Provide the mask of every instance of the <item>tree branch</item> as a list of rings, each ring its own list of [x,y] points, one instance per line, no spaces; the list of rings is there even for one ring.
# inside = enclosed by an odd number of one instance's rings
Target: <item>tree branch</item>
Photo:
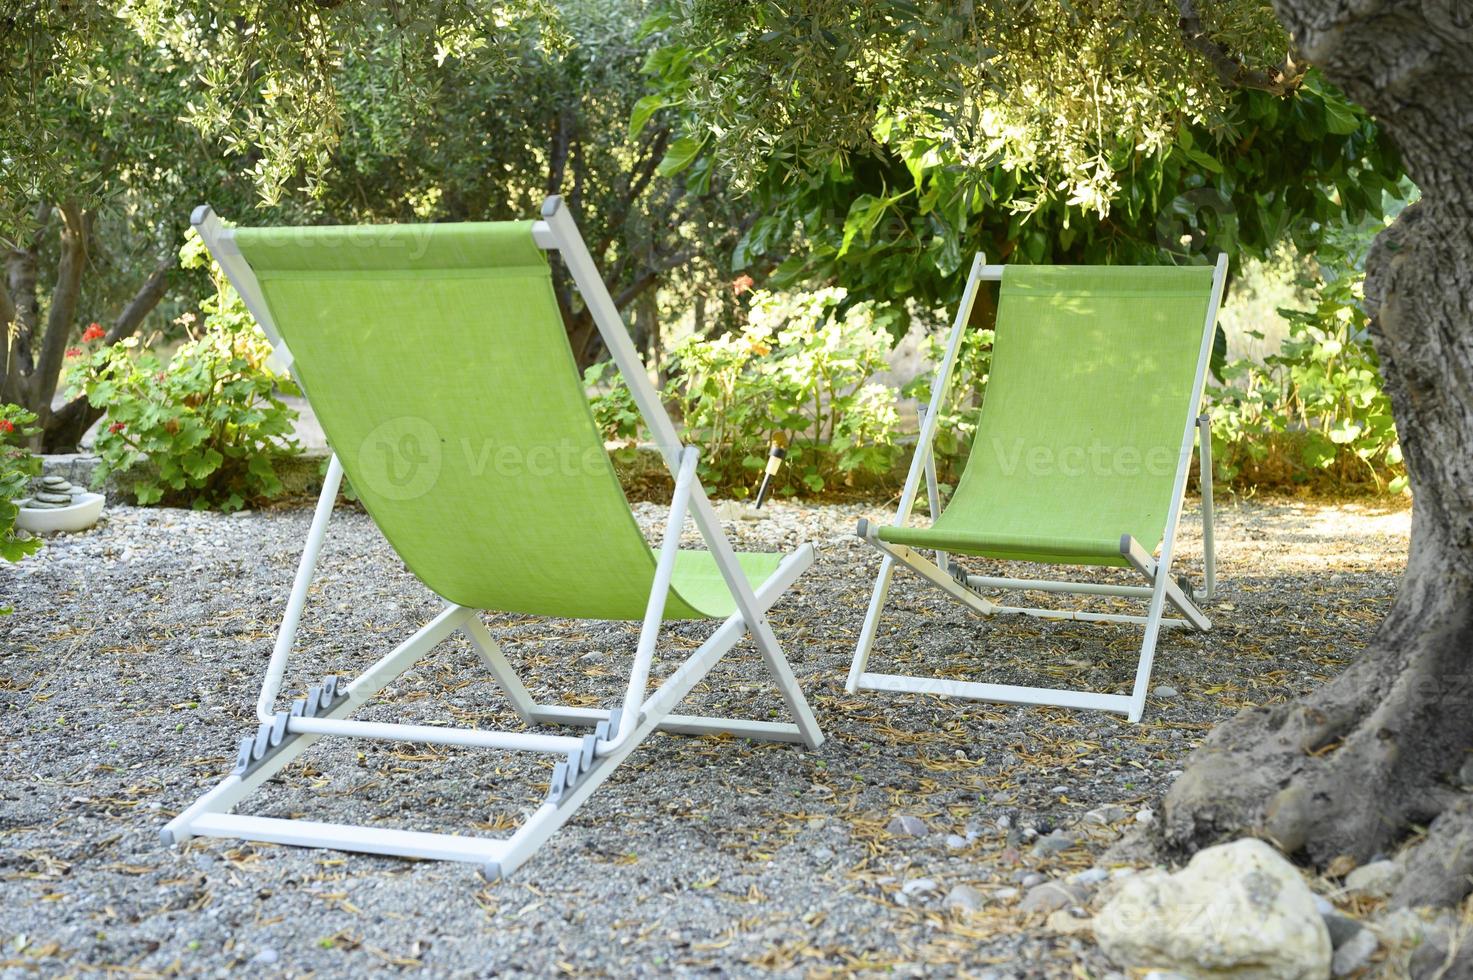
[[[16,318],[16,310],[5,281],[6,277],[0,274],[0,388],[4,387],[5,380],[10,375],[11,361],[14,354],[14,329]]]
[[[60,238],[60,257],[41,350],[32,384],[32,410],[36,412],[43,425],[50,414],[50,402],[54,394],[78,304],[90,226],[93,219],[92,213],[72,201],[58,206],[62,219]]]
[[[104,337],[103,343],[110,345],[134,334],[146,316],[155,309],[167,290],[177,263],[177,254],[171,253],[159,261],[154,270],[141,285],[120,313]],[[79,395],[60,408],[47,420],[42,436],[42,449],[47,452],[74,452],[86,432],[103,414],[103,409],[92,406],[84,395]]]
[[[1277,96],[1284,96],[1296,90],[1303,80],[1306,66],[1296,63],[1291,54],[1286,56],[1282,66],[1273,70],[1251,69],[1223,44],[1212,37],[1203,25],[1194,0],[1178,0],[1179,18],[1178,25],[1186,45],[1207,59],[1223,83],[1231,87],[1264,91]]]
[[[120,313],[104,337],[104,345],[110,345],[130,336],[135,332],[146,316],[156,308],[166,292],[178,260],[178,255],[172,252],[157,263],[155,268]]]

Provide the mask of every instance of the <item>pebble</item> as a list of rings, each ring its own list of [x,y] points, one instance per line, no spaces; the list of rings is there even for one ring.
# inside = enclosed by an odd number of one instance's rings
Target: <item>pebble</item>
[[[1163,684],[1155,687],[1152,693],[1158,698],[1169,699],[1179,697],[1179,691],[1172,686]]]
[[[1363,929],[1359,922],[1334,910],[1332,905],[1330,912],[1321,911],[1321,916],[1326,926],[1333,948],[1338,948]]]
[[[953,833],[948,835],[945,842],[948,849],[955,850],[965,849],[970,843],[967,838]]]
[[[1135,822],[1142,825],[1149,825],[1155,821],[1155,812],[1150,808],[1143,808],[1136,813],[1134,817]]]
[[[1065,884],[1051,881],[1034,886],[1027,891],[1019,905],[1020,910],[1026,912],[1050,912],[1071,907],[1079,903],[1079,897]]]
[[[251,963],[259,965],[269,965],[274,964],[279,960],[279,955],[275,949],[267,947],[261,950],[252,958]]]
[[[1056,830],[1045,836],[1038,838],[1033,845],[1032,851],[1036,856],[1047,857],[1055,855],[1075,846],[1077,840],[1073,835],[1063,831]]]
[[[935,892],[937,888],[936,882],[929,878],[920,878],[907,881],[902,886],[901,892],[909,897],[924,893]]]
[[[1393,860],[1380,860],[1362,866],[1351,871],[1344,879],[1345,888],[1350,892],[1376,898],[1384,898],[1392,892],[1402,877],[1402,869]]]
[[[981,909],[986,903],[986,895],[975,887],[970,885],[962,884],[954,887],[949,891],[945,899],[945,905],[948,909],[952,909],[964,912],[975,912]]]
[[[1347,976],[1355,973],[1366,965],[1379,946],[1378,938],[1369,930],[1362,928],[1336,948],[1332,958],[1331,969],[1334,976]]]
[[[1083,818],[1084,822],[1106,826],[1122,820],[1127,816],[1128,812],[1124,807],[1112,804],[1107,804],[1086,812]]]
[[[887,832],[894,836],[913,837],[923,837],[929,833],[929,828],[923,819],[912,815],[895,815],[887,825]]]

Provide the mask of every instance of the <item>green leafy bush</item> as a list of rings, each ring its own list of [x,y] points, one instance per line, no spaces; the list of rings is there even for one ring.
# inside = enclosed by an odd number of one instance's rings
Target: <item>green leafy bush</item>
[[[969,328],[964,332],[958,354],[939,413],[938,427],[933,444],[938,480],[944,493],[949,490],[964,468],[979,419],[983,392],[989,379],[995,330],[989,328],[979,329]],[[943,358],[950,331],[948,327],[931,332],[926,341],[925,350],[928,367],[902,388],[902,395],[917,400],[922,411],[928,407],[931,399],[935,367]]]
[[[747,326],[740,332],[713,338],[690,336],[671,350],[666,394],[685,439],[701,447],[700,477],[707,486],[742,498],[754,492],[771,446],[777,439],[788,445],[788,462],[774,481],[773,491],[781,494],[814,493],[890,474],[899,451],[895,440],[898,423],[894,391],[871,380],[884,369],[892,338],[876,324],[871,303],[849,304],[843,289],[825,289],[791,295],[756,292],[752,299]],[[621,382],[593,395],[593,411],[607,439],[633,440],[639,419]],[[604,384],[603,369],[595,367],[586,378],[591,384]]]
[[[641,420],[637,406],[612,361],[600,361],[588,367],[584,373],[584,386],[590,393],[590,405],[595,421],[606,443],[619,443],[614,453],[616,459],[628,460],[634,452],[640,435]]]
[[[0,558],[14,563],[41,548],[41,540],[31,537],[21,538],[16,535],[15,524],[19,509],[16,501],[28,495],[29,481],[40,473],[40,460],[25,446],[25,441],[40,431],[32,425],[38,420],[35,414],[13,404],[0,404]],[[0,608],[0,613],[9,612]]]
[[[1244,358],[1224,365],[1221,386],[1210,387],[1215,476],[1224,483],[1289,485],[1325,482],[1341,487],[1370,483],[1379,491],[1399,493],[1407,483],[1389,400],[1382,388],[1377,357],[1371,343],[1363,300],[1363,277],[1350,268],[1315,285],[1313,309],[1280,309],[1289,324],[1289,335],[1278,352],[1258,363]]]
[[[95,352],[80,373],[80,386],[92,405],[106,409],[105,425],[94,446],[102,462],[99,479],[115,472],[127,473],[131,490],[140,504],[171,503],[230,511],[275,496],[282,490],[275,463],[301,451],[293,436],[294,413],[277,395],[277,389],[294,390],[288,378],[276,374],[265,365],[271,351],[268,342],[218,268],[210,264],[197,238],[192,235],[181,254],[184,267],[209,267],[217,292],[202,302],[203,321],[197,333],[189,316],[183,318],[190,337],[165,365],[131,338]]]

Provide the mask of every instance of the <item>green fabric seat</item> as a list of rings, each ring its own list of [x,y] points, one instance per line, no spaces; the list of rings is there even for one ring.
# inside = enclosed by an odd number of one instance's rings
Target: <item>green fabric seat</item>
[[[643,619],[657,561],[634,520],[590,412],[555,299],[547,259],[533,240],[531,222],[428,225],[236,229],[234,240],[254,272],[277,329],[291,350],[299,378],[355,493],[405,564],[425,585],[452,603],[479,609],[590,619]],[[709,552],[680,554],[664,613],[667,619],[726,618],[736,607]],[[781,554],[743,554],[740,566],[754,589],[778,567]]]
[[[991,371],[969,459],[952,499],[931,528],[885,527],[877,532],[882,541],[1005,560],[1123,566],[1119,543],[1126,533],[1151,551],[1158,547],[1165,529],[1183,437],[1182,406],[1190,402],[1212,290],[1214,268],[1008,266],[1002,277]]]

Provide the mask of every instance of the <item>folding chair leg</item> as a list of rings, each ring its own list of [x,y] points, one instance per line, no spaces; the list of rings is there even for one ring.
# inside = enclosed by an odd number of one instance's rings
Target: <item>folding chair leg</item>
[[[527,724],[535,724],[537,705],[489,632],[478,616],[473,614],[466,620],[465,631],[486,667],[509,700],[520,719]]]
[[[887,554],[883,557],[865,616],[845,687],[846,692],[853,694],[859,690],[860,677],[865,671],[876,638],[879,621],[886,601],[895,563],[894,559]]]
[[[804,696],[788,661],[764,614],[759,614],[756,624],[746,623],[777,688],[802,735],[804,744],[810,749],[816,749],[822,745],[824,737],[816,719]]]
[[[1168,569],[1163,562],[1157,568],[1156,582],[1148,610],[1141,650],[1127,717],[1131,723],[1139,722],[1143,714],[1149,686],[1155,651],[1167,595]]]

